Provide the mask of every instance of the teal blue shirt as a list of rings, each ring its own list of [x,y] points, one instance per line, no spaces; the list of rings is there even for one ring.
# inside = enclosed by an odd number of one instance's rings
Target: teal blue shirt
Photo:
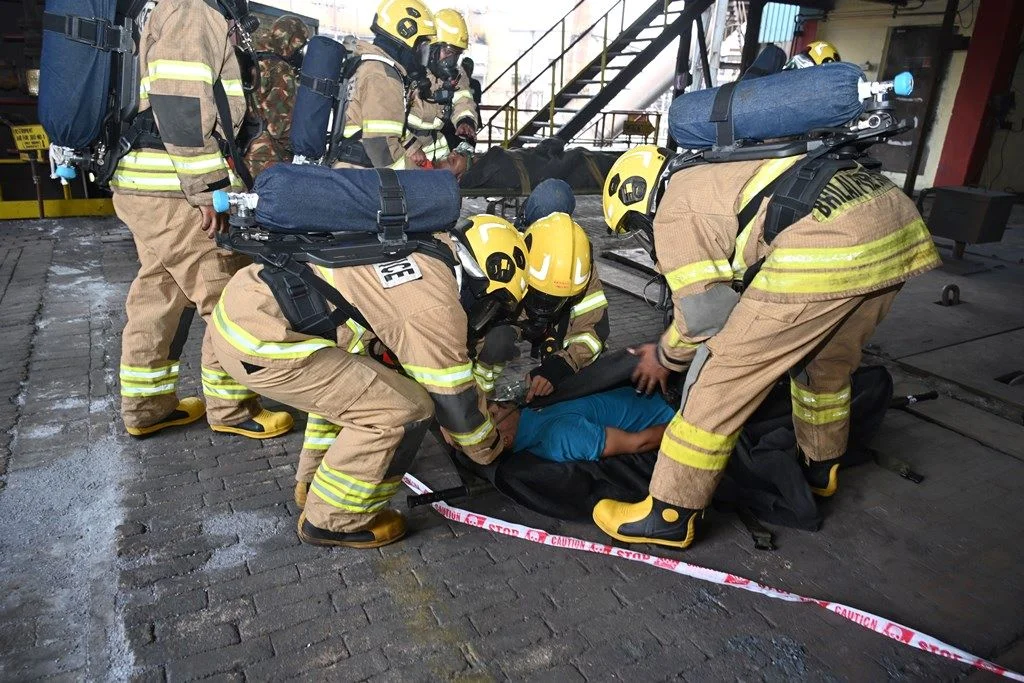
[[[605,427],[612,427],[629,432],[637,432],[656,425],[668,423],[676,412],[660,395],[649,396],[638,395],[631,386],[560,403],[541,409],[523,409],[513,446],[515,452],[526,450],[539,457],[557,462],[594,461],[600,459],[605,446]]]

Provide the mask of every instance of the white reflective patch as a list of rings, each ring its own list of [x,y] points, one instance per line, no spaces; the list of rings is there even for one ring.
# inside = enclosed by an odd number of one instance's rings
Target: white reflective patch
[[[373,265],[383,289],[389,289],[422,278],[422,273],[411,255],[402,259],[386,263]]]
[[[545,255],[545,256],[540,269],[535,269],[531,266],[529,270],[530,275],[541,281],[546,280],[551,262],[551,254]]]

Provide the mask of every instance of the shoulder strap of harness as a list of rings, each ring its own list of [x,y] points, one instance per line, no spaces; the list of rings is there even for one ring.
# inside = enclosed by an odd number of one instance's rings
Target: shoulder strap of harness
[[[770,244],[785,229],[810,213],[816,200],[824,188],[837,172],[857,166],[857,162],[849,158],[834,158],[830,156],[821,155],[806,157],[782,174],[772,183],[776,185],[768,205],[764,229],[764,240]]]
[[[260,278],[267,283],[292,329],[305,334],[336,340],[336,328],[351,320],[368,330],[372,329],[359,310],[346,299],[337,289],[315,274],[307,265],[299,263],[288,256],[268,255],[259,259],[264,265],[259,274]],[[328,310],[327,301],[334,305],[334,311]]]
[[[222,81],[219,77],[213,84],[213,92],[219,118],[226,140],[229,155],[233,163],[234,171],[243,182],[247,190],[251,190],[253,186],[253,178],[246,165],[236,140],[234,130],[229,101]]]

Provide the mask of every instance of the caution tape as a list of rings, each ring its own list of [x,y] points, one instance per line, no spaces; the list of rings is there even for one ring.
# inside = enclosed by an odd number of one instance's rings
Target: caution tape
[[[433,503],[432,507],[449,520],[552,547],[612,556],[648,565],[707,582],[741,589],[782,601],[814,604],[867,629],[886,636],[908,646],[966,665],[1024,683],[1024,675],[1004,668],[995,663],[962,650],[931,636],[904,625],[865,611],[839,603],[811,598],[768,586],[737,575],[667,558],[563,535],[549,533],[543,530],[516,524],[442,503]],[[416,494],[432,493],[431,489],[409,473],[402,480]]]

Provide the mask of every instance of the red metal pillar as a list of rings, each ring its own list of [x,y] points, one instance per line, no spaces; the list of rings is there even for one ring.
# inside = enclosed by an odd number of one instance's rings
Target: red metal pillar
[[[815,41],[817,36],[818,20],[814,19],[809,19],[804,22],[799,35],[795,36],[792,47],[792,51],[790,57],[803,51],[810,43]],[[840,51],[840,56],[843,54]]]
[[[1024,3],[1017,0],[980,0],[977,17],[936,173],[934,186],[965,185],[978,182],[991,142],[994,124],[988,113],[991,97],[1009,88],[1018,54],[1018,46],[1024,23]]]

